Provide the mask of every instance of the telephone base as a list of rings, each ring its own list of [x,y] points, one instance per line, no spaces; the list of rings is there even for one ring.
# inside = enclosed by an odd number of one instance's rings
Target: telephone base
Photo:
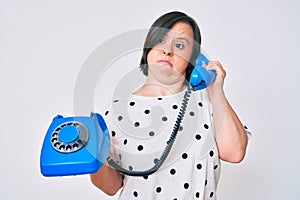
[[[91,113],[90,117],[69,117],[65,118],[59,115],[54,118],[45,136],[40,157],[40,167],[42,175],[47,177],[50,176],[63,176],[95,173],[104,163],[109,153],[110,143],[108,130],[102,116],[96,113]]]

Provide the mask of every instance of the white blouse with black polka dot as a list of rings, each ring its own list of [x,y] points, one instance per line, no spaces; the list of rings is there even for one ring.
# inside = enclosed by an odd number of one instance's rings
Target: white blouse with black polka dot
[[[123,189],[120,193],[119,199],[127,200],[132,199],[152,200],[155,199],[175,199],[179,200],[194,199],[216,199],[216,188],[218,183],[220,171],[220,163],[216,146],[214,132],[212,124],[212,117],[211,106],[205,90],[193,92],[192,93],[184,118],[181,125],[175,142],[169,156],[161,168],[152,175],[143,177],[135,177],[125,176]],[[183,92],[171,96],[153,97],[147,97],[132,95],[125,99],[117,99],[113,102],[111,107],[104,112],[104,117],[110,131],[111,141],[111,156],[123,167],[130,170],[146,170],[151,168],[160,157],[172,131],[177,116],[180,109]]]

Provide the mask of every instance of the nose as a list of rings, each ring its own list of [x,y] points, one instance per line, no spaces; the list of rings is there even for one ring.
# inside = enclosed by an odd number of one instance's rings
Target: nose
[[[164,55],[169,56],[173,56],[173,50],[171,46],[171,44],[165,44],[162,49],[162,50],[164,54]]]
[[[163,49],[163,53],[167,56],[172,56],[173,54],[173,52],[171,50]]]

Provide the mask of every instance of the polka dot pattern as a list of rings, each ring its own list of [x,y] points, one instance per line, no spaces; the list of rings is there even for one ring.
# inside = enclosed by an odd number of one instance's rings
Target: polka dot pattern
[[[199,170],[203,167],[202,166],[201,164],[197,164],[196,168]]]
[[[139,127],[140,125],[140,123],[139,122],[135,122],[134,125],[135,127]]]
[[[204,123],[204,128],[207,129],[209,129],[209,125],[205,124]]]
[[[155,132],[151,131],[149,132],[149,136],[154,136],[155,134]]]
[[[162,189],[161,187],[157,187],[156,190],[157,193],[159,193],[163,190]]]
[[[201,139],[201,135],[199,134],[198,134],[195,136],[196,140],[200,140]]]
[[[137,147],[138,151],[142,151],[143,150],[143,146],[141,145],[140,145]]]
[[[184,189],[188,189],[189,187],[189,183],[184,183]]]
[[[181,200],[189,197],[192,199],[215,199],[216,185],[219,176],[220,166],[216,145],[207,145],[207,141],[215,141],[212,139],[208,139],[214,137],[211,126],[211,117],[210,104],[200,91],[193,93],[181,125],[178,127],[178,135],[169,157],[171,161],[162,166],[155,174],[141,177],[136,177],[124,176],[124,183],[129,183],[124,185],[120,194],[125,199],[147,199],[151,193],[154,199],[166,199]],[[144,97],[140,98],[133,95],[125,104],[122,99],[118,99],[113,102],[115,106],[126,105],[126,109],[120,109],[117,106],[114,110],[110,109],[105,110],[104,118],[106,122],[115,122],[108,125],[112,140],[112,147],[117,146],[114,150],[114,158],[118,158],[117,162],[130,171],[139,170],[139,166],[144,162],[149,164],[146,169],[148,169],[158,162],[162,151],[168,140],[181,105],[181,101],[183,93],[171,98],[169,97]],[[146,156],[154,150],[159,153],[147,157]],[[142,162],[136,160],[140,156],[144,157]],[[199,155],[202,151],[206,152],[205,156]],[[134,155],[138,155],[133,159],[127,155]],[[203,150],[207,146],[211,149]],[[181,143],[185,145],[180,148]]]
[[[175,175],[176,171],[175,169],[171,169],[170,172],[171,175]]]
[[[188,154],[187,153],[183,153],[182,156],[183,159],[187,159],[188,158]]]
[[[115,137],[116,133],[115,131],[111,131],[112,138],[113,137]]]
[[[163,122],[167,121],[167,117],[162,117],[162,121],[165,121]]]

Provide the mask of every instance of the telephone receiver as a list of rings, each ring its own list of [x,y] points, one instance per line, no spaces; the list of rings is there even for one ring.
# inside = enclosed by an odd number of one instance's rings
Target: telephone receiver
[[[135,176],[146,175],[153,173],[159,168],[167,157],[174,141],[178,130],[172,132],[165,153],[161,157],[159,164],[153,167],[152,169],[136,173],[134,172],[123,171],[118,164],[111,160],[109,160],[110,142],[109,131],[103,118],[100,114],[91,112],[90,116],[85,116],[63,117],[61,114],[54,117],[48,129],[45,137],[43,143],[40,156],[40,168],[42,175],[48,177],[87,174],[91,174],[97,172],[99,168],[103,165],[106,160],[118,170],[124,174]],[[196,60],[195,66],[192,72],[189,80],[190,84],[188,91],[194,90],[194,91],[203,89],[210,85],[214,80],[216,75],[215,71],[209,71],[204,68],[202,64],[208,64],[208,60],[204,55],[200,53]],[[185,111],[188,99],[186,95],[185,96],[182,109]],[[177,124],[173,127],[179,127],[183,116],[177,116],[181,119],[176,121]],[[178,115],[182,115],[183,112]]]
[[[202,66],[205,64],[207,65],[209,61],[202,53],[199,53],[196,60],[194,68],[190,76],[190,80],[189,81],[190,85],[194,91],[199,90],[201,90],[207,87],[214,81],[216,74],[217,73],[213,70],[207,70]]]

